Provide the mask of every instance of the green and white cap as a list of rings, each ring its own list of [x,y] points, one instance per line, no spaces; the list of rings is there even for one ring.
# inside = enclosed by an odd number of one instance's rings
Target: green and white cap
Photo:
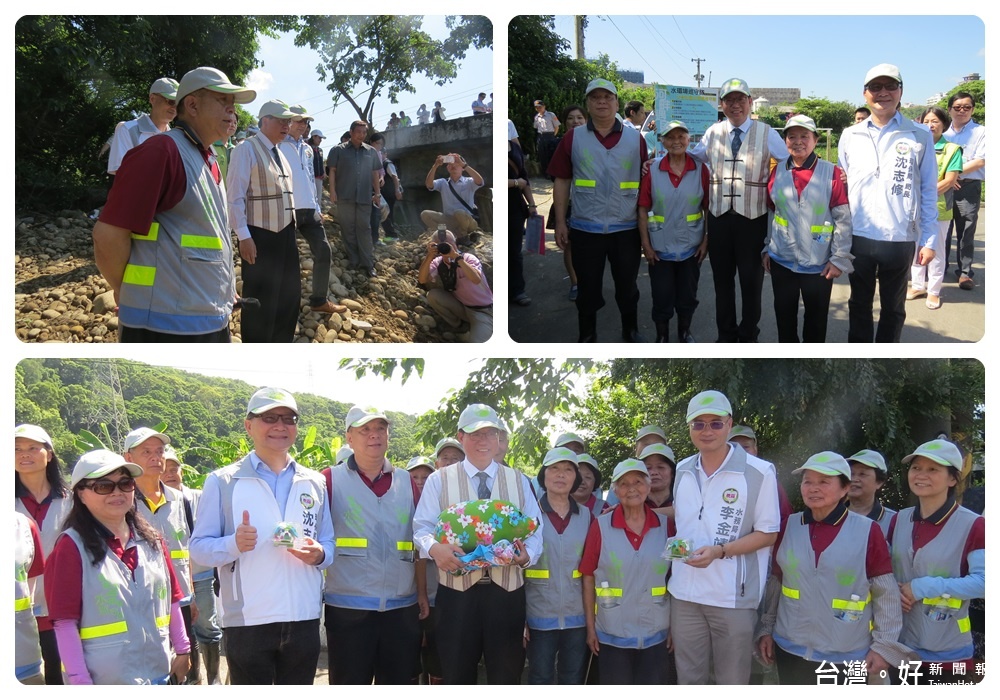
[[[556,447],[547,451],[543,461],[543,467],[562,461],[568,461],[576,465],[580,462],[576,453],[565,447]]]
[[[353,448],[345,445],[338,450],[336,454],[336,464],[340,464],[346,462],[348,458],[354,454]]]
[[[257,415],[279,407],[285,407],[289,408],[297,414],[299,413],[295,399],[291,393],[279,388],[273,387],[264,387],[259,389],[253,394],[248,403],[247,414]]]
[[[433,458],[424,456],[415,456],[408,461],[406,468],[408,472],[418,467],[423,466],[429,467],[433,471],[435,468]]]
[[[179,465],[183,463],[178,456],[176,451],[172,445],[168,444],[164,446],[164,452],[163,457],[164,461],[171,460],[175,462]]]
[[[51,449],[53,444],[51,438],[48,434],[41,426],[30,424],[22,424],[15,427],[15,438],[24,438],[46,445]]]
[[[485,404],[471,404],[463,410],[459,417],[458,428],[461,432],[470,433],[486,428],[494,428],[502,430],[500,419],[493,408]]]
[[[643,460],[652,455],[657,454],[662,456],[668,460],[672,465],[676,466],[676,459],[674,453],[670,447],[661,443],[655,443],[645,447],[639,455],[638,459]]]
[[[611,81],[601,78],[596,78],[598,79],[591,80],[586,87],[585,96],[589,96],[591,92],[597,89],[603,89],[608,91],[617,97],[617,89]]]
[[[681,129],[690,134],[690,130],[684,122],[680,120],[673,120],[668,123],[658,132],[660,136],[666,135],[666,134],[675,129]]]
[[[611,483],[615,483],[626,474],[630,472],[639,472],[648,477],[649,473],[644,463],[638,459],[630,458],[617,464],[613,472]]]
[[[961,472],[963,468],[963,461],[961,453],[957,446],[948,440],[936,439],[922,444],[912,453],[908,455],[901,460],[903,464],[909,464],[916,456],[923,456],[941,465],[954,467]]]
[[[247,104],[253,102],[258,94],[254,90],[232,84],[226,74],[216,68],[208,67],[200,67],[190,71],[183,76],[177,88],[176,98],[178,102],[188,95],[200,89],[206,89],[224,94],[234,94],[235,104]]]
[[[748,426],[742,425],[735,425],[731,430],[728,439],[730,440],[735,437],[746,437],[755,441],[756,443],[757,437],[753,429]]]
[[[751,95],[749,86],[747,82],[738,78],[731,78],[723,83],[720,89],[720,99],[725,97],[732,92],[739,92],[749,96]]]
[[[814,471],[821,474],[829,476],[841,475],[846,477],[849,481],[851,478],[851,471],[848,462],[843,456],[831,451],[824,451],[813,455],[800,467],[792,471],[793,474],[808,470]]]
[[[128,433],[125,439],[124,446],[124,452],[128,452],[147,440],[153,438],[158,438],[167,446],[170,442],[170,438],[166,435],[147,427],[139,427]]]
[[[848,462],[858,462],[864,465],[875,469],[884,474],[888,474],[888,469],[883,455],[876,451],[867,449],[863,449],[848,457],[847,458]]]
[[[791,127],[802,127],[813,133],[817,133],[817,128],[813,119],[803,114],[796,114],[788,119],[783,127],[783,131],[787,132]]]
[[[177,91],[180,84],[175,79],[167,77],[162,77],[153,82],[149,91],[150,94],[158,94],[169,100],[175,100],[177,97]]]
[[[577,463],[583,465],[581,464],[586,464],[592,466],[595,470],[598,469],[598,465],[597,461],[594,457],[587,453],[582,453],[577,455],[576,454]]]
[[[385,420],[388,424],[390,422],[386,415],[378,409],[374,407],[364,407],[356,405],[349,410],[345,420],[345,429],[358,428],[374,420],[379,419]]]
[[[663,429],[656,425],[647,425],[640,428],[635,438],[636,442],[645,437],[651,435],[657,435],[665,441],[667,439]]]
[[[136,477],[143,475],[143,469],[138,465],[127,461],[123,456],[106,449],[99,449],[85,453],[80,457],[72,471],[70,486],[73,490],[83,479],[97,479],[113,472],[122,467],[127,467],[131,476]]]
[[[688,423],[700,415],[732,416],[732,407],[727,397],[719,391],[713,390],[707,390],[698,394],[691,399],[688,405],[686,420]]]
[[[556,439],[553,446],[556,447],[562,447],[572,442],[576,442],[583,446],[587,443],[582,438],[576,434],[571,432],[566,432],[559,435]]]
[[[315,118],[309,115],[305,107],[301,105],[294,105],[288,108],[296,116],[292,117],[293,121],[300,121],[304,120],[311,121]]]
[[[279,100],[271,100],[264,103],[261,107],[258,114],[258,120],[267,117],[273,117],[281,119],[290,119],[299,116],[290,110],[287,104]]]
[[[435,459],[439,458],[442,450],[447,447],[453,447],[460,451],[464,457],[465,452],[461,444],[454,438],[450,437],[446,437],[441,439],[437,442],[433,456]]]

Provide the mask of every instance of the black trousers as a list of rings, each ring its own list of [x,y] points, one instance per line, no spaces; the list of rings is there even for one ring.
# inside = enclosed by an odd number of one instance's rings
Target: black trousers
[[[230,337],[228,325],[222,329],[210,333],[191,335],[180,335],[123,326],[119,326],[118,335],[119,343],[230,343]]]
[[[39,630],[39,638],[40,646],[44,663],[44,671],[45,685],[60,685],[64,684],[61,669],[61,660],[55,636],[54,629],[48,630]]]
[[[775,317],[778,331],[778,341],[784,343],[798,343],[798,313],[800,296],[804,309],[803,329],[802,338],[803,342],[825,343],[833,282],[816,273],[796,273],[771,259],[770,272],[772,281]]]
[[[312,272],[312,289],[309,303],[314,306],[320,306],[328,300],[328,293],[332,255],[331,247],[326,235],[325,227],[314,219],[315,209],[296,209],[296,226],[298,231],[307,242],[314,260],[314,264]]]
[[[717,342],[756,342],[759,335],[759,323],[761,315],[761,297],[764,271],[760,260],[767,229],[767,215],[750,219],[731,211],[718,217],[708,214],[708,254],[712,269],[716,300]],[[735,279],[738,272],[742,304],[742,319],[737,324]]]
[[[627,319],[634,324],[637,314],[639,295],[637,279],[641,257],[641,246],[638,228],[605,234],[591,233],[570,228],[569,236],[572,250],[574,268],[578,279],[578,294],[576,305],[583,326],[585,319],[593,319],[596,324],[596,312],[605,305],[602,290],[603,286],[605,263],[609,262],[615,287],[615,299],[624,324]]]
[[[325,623],[329,654],[329,677],[331,685],[371,685],[373,681],[380,685],[416,684],[420,671],[420,658],[421,632],[418,607],[414,605],[382,612],[377,611],[353,609],[325,605]]]
[[[648,269],[652,298],[652,320],[656,323],[668,323],[676,312],[681,327],[689,327],[695,310],[698,306],[697,289],[700,276],[700,266],[696,255],[682,261],[660,261],[648,265]]]
[[[510,205],[508,209],[508,274],[509,298],[512,300],[526,291],[526,285],[523,272],[523,259],[522,254],[526,223],[528,212],[526,208]],[[522,197],[519,192],[511,190],[510,197]]]
[[[445,684],[475,685],[477,681],[477,668],[481,656],[485,661],[488,685],[515,685],[520,683],[525,657],[523,638],[526,605],[524,587],[508,593],[495,583],[473,585],[468,591],[459,591],[440,585],[436,597],[439,619],[444,625],[437,636],[439,655]]]
[[[602,685],[660,685],[665,683],[667,679],[665,657],[667,656],[666,641],[645,649],[634,649],[614,647],[606,644],[601,645],[598,660],[600,671],[600,680]]]
[[[319,619],[295,622],[281,622],[258,625],[224,628],[223,640],[232,685],[313,685],[320,650]]]
[[[293,222],[277,233],[253,226],[248,226],[256,248],[256,262],[252,265],[241,258],[241,270],[243,282],[242,296],[257,298],[260,303],[260,308],[246,307],[242,308],[241,329],[243,342],[292,342],[299,314],[301,289],[299,257]]]
[[[394,227],[394,209],[397,202],[395,188],[391,178],[386,177],[381,190],[382,199],[387,203],[389,210],[386,220],[382,223],[382,227],[387,237],[397,237]]]
[[[558,138],[553,134],[548,133],[544,134],[539,134],[536,139],[536,148],[540,166],[541,174],[545,177],[549,177],[547,174],[547,169],[552,156],[558,144]]]
[[[972,266],[976,232],[981,201],[982,185],[982,180],[961,180],[960,189],[954,192],[953,214],[954,218],[952,224],[949,228],[944,249],[946,258],[946,263],[951,254],[952,231],[954,231],[955,245],[956,249],[955,256],[958,274],[973,277]]]
[[[906,289],[916,243],[879,241],[855,235],[852,241],[852,253],[854,257],[854,272],[849,275],[851,291],[849,302],[849,342],[899,342],[906,317],[905,304]],[[876,283],[877,281],[881,305],[877,333],[874,328],[873,308]]]

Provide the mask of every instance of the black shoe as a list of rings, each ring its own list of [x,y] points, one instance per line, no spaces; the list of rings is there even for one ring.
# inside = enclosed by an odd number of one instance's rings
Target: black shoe
[[[579,337],[577,342],[584,343],[593,343],[597,342],[597,320],[596,313],[578,313]]]
[[[686,343],[693,343],[697,342],[688,329],[679,330],[679,342]]]
[[[370,278],[374,278],[378,276],[374,267],[368,268],[367,275]]]
[[[655,343],[665,343],[669,342],[669,323],[663,322],[655,322],[656,336]]]
[[[520,306],[529,306],[531,303],[531,298],[525,293],[523,292],[518,295],[512,298],[511,302]]]
[[[643,343],[647,342],[643,336],[639,333],[637,329],[633,328],[628,330],[623,330],[622,339],[624,342],[637,343]]]

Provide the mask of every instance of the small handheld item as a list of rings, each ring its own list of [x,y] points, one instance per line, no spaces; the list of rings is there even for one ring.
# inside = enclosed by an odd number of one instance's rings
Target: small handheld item
[[[454,156],[450,155],[446,155],[442,157],[442,163],[446,164],[450,164],[455,162],[455,160]]]

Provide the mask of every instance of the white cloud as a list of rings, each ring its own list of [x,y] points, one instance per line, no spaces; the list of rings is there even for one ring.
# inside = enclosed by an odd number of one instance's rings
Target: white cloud
[[[268,90],[274,82],[274,76],[269,72],[259,68],[255,68],[248,75],[246,87],[253,89],[259,92]]]

